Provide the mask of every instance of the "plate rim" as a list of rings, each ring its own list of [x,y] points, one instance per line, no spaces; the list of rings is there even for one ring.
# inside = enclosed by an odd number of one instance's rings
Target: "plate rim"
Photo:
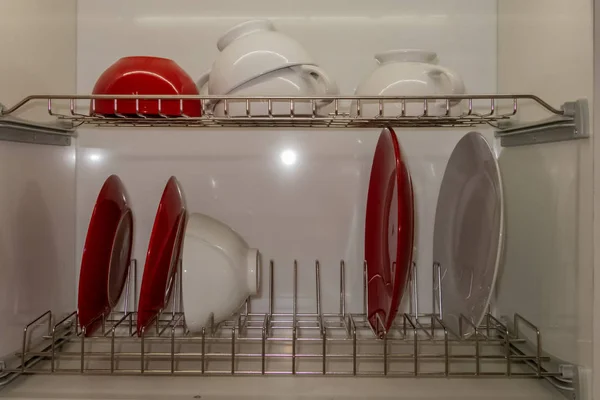
[[[366,278],[365,291],[365,295],[367,299],[367,319],[373,330],[378,336],[383,336],[385,332],[381,330],[380,324],[373,322],[379,320],[383,323],[385,331],[389,331],[396,317],[402,299],[405,293],[411,278],[411,268],[413,260],[415,211],[414,190],[412,183],[412,178],[408,166],[404,160],[399,141],[393,127],[386,127],[381,130],[379,139],[375,148],[375,152],[380,141],[386,134],[390,137],[394,154],[395,172],[395,177],[398,196],[398,203],[400,203],[401,194],[401,188],[408,187],[410,194],[408,198],[408,207],[410,210],[410,220],[409,229],[411,230],[410,241],[410,246],[406,246],[408,253],[408,262],[404,269],[396,268],[393,287],[390,294],[387,295],[389,304],[383,312],[383,319],[380,312],[376,311],[370,312],[369,289],[370,275],[366,252],[367,242],[366,231],[365,234],[365,256],[366,268],[365,272]],[[371,166],[371,173],[369,177],[369,189],[367,193],[367,203],[365,211],[365,228],[368,224],[367,210],[369,206],[371,196],[369,194],[372,180],[372,168],[375,161],[375,154]],[[396,260],[401,247],[400,235],[397,235],[397,242]],[[406,278],[402,283],[398,278],[403,270],[406,270]],[[400,180],[405,171],[406,179],[402,186]],[[398,212],[398,226],[400,226],[400,219],[402,214]],[[402,207],[397,207],[400,212]]]
[[[497,178],[498,188],[498,196],[500,208],[500,216],[499,216],[497,248],[494,260],[494,271],[492,275],[491,286],[491,290],[486,294],[483,310],[487,310],[496,291],[497,280],[504,253],[506,220],[505,222],[505,207],[504,188],[501,171],[497,155],[493,148],[483,134],[477,131],[470,131],[461,137],[455,146],[448,161],[440,186],[440,192],[448,166],[453,154],[461,142],[469,137],[475,136],[485,144],[493,163],[495,174],[492,175]],[[483,311],[475,320],[471,321],[476,327],[480,326],[484,319],[487,311]],[[433,294],[439,297],[439,291],[442,290],[442,301],[440,302],[442,306],[442,322],[443,320],[443,297],[442,282],[438,282],[438,292]],[[466,333],[461,336],[466,339],[476,332],[469,326]],[[435,238],[436,226],[435,217],[434,221],[433,244],[433,254],[435,251]],[[438,201],[436,205],[436,216],[440,202],[440,198],[438,194]],[[433,262],[439,264],[434,254]],[[455,333],[460,336],[460,332]],[[443,276],[442,271],[439,275]],[[435,301],[433,306],[435,307]]]
[[[77,301],[78,324],[88,337],[98,328],[101,318],[112,310],[116,304],[112,305],[109,297],[111,256],[115,246],[119,224],[126,216],[131,216],[130,243],[128,254],[128,260],[131,258],[133,233],[133,214],[129,203],[124,185],[118,175],[112,173],[104,182],[98,194],[90,219],[82,253],[80,268]],[[107,266],[102,266],[101,276],[106,280],[101,286],[93,279],[97,275],[90,275],[91,268],[97,268],[97,264],[93,263],[88,249],[97,243],[97,234],[94,228],[97,224],[107,220],[99,214],[103,210],[99,207],[106,202],[111,202],[118,207],[120,214],[111,233],[112,239],[107,247],[109,253]],[[91,307],[86,303],[86,298],[89,298],[88,292],[102,290],[103,297],[101,306]],[[81,319],[82,311],[86,308],[99,308],[90,319]],[[123,282],[120,283],[119,300],[121,296],[129,273],[130,261],[126,263]]]
[[[153,288],[158,285],[153,277],[153,272],[158,269],[166,250],[171,252],[169,267],[171,271],[173,254],[177,252],[177,248],[182,246],[182,240],[178,241],[178,233],[180,225],[184,226],[187,220],[186,215],[187,211],[185,199],[179,182],[175,176],[171,176],[165,185],[161,197],[156,213],[149,241],[140,288],[140,295],[137,310],[137,321],[136,328],[137,334],[141,336],[144,330],[157,315],[154,315],[148,319],[145,318],[146,312],[141,310],[146,305],[147,299],[154,299],[154,292]],[[156,236],[158,231],[157,229],[159,218],[162,214],[160,212],[166,205],[167,201],[167,197],[171,190],[175,190],[179,204],[179,208],[176,215],[174,223],[168,233],[164,235],[165,239],[159,243]],[[170,275],[167,270],[167,278],[165,282],[159,282],[161,286],[165,286],[161,300],[156,302],[162,303],[165,307],[173,291],[168,287],[173,285],[176,278],[169,280],[168,277]],[[173,229],[176,229],[173,246],[166,248],[169,237]],[[177,274],[177,265],[173,269],[173,274]],[[154,252],[158,256],[153,256]],[[175,263],[179,262],[175,259]]]

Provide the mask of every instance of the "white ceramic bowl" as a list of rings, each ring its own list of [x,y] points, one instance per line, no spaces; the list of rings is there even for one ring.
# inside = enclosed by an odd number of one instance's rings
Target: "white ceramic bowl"
[[[453,71],[437,64],[437,53],[420,50],[393,50],[387,52],[376,54],[375,58],[379,65],[357,88],[355,94],[361,96],[430,96],[464,94],[466,90],[462,79]],[[406,101],[405,106],[405,116],[420,116],[424,114],[424,101]],[[361,116],[371,117],[379,115],[379,103],[375,101],[361,101]],[[428,101],[428,116],[441,116],[446,114],[446,101]],[[390,117],[400,116],[402,112],[402,102],[386,102],[383,111],[383,116]],[[453,114],[461,111],[456,106],[459,102],[451,102],[450,107]],[[357,103],[353,101],[350,112],[354,116],[357,112]]]
[[[319,67],[310,65],[293,67],[285,68],[265,74],[242,85],[227,95],[234,96],[313,96],[336,95],[340,93],[336,83]],[[224,102],[218,102],[213,111],[215,116],[223,117],[227,115],[232,116],[246,116],[246,101],[238,101],[232,100],[227,102],[228,113],[226,115]],[[290,100],[272,100],[272,116],[289,116],[291,111]],[[268,100],[263,101],[251,101],[249,104],[251,116],[269,116]],[[294,116],[312,116],[312,101],[294,101]],[[316,114],[318,114],[320,109],[331,102],[331,100],[315,100]]]
[[[208,95],[222,95],[230,92],[237,87],[255,78],[272,71],[283,68],[302,64],[311,65],[316,63],[300,43],[286,35],[276,31],[272,23],[267,20],[254,20],[245,22],[234,27],[224,34],[218,41],[217,46],[220,52],[213,63],[211,70],[207,72],[196,82],[200,88],[208,81]]]
[[[242,237],[225,224],[209,216],[197,213],[189,215],[184,238],[182,262],[183,278],[183,305],[186,323],[189,330],[197,333],[204,327],[209,326],[212,314],[216,323],[228,318],[240,308],[248,297],[257,294],[259,288],[260,272],[260,255],[258,250],[249,247]]]

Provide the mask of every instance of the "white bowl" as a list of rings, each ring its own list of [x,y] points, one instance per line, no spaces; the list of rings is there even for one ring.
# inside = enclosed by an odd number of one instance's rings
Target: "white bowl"
[[[310,65],[303,65],[294,67],[285,68],[265,74],[242,85],[227,95],[234,96],[313,96],[336,95],[340,93],[336,83],[319,67]],[[230,116],[246,116],[246,100],[228,100],[227,105],[228,112],[226,115],[224,102],[218,102],[213,111],[214,115],[219,117]],[[272,116],[289,116],[291,112],[290,100],[272,100]],[[249,103],[251,116],[269,116],[268,100],[254,100]],[[294,116],[312,115],[313,107],[310,100],[304,101],[294,101]],[[315,100],[316,115],[320,109],[333,100]]]
[[[189,215],[184,238],[182,262],[183,278],[183,306],[187,328],[193,332],[198,332],[210,325],[211,313],[215,324],[229,317],[241,307],[249,296],[257,294],[259,287],[260,255],[258,250],[249,247],[242,237],[225,224],[211,217],[197,213]]]
[[[220,52],[213,63],[211,70],[207,72],[196,82],[200,88],[208,81],[208,95],[222,95],[228,93],[237,87],[263,74],[279,69],[292,66],[306,64],[316,64],[313,59],[300,43],[286,35],[276,31],[272,23],[267,20],[251,20],[233,27],[218,40],[217,46]]]
[[[355,94],[361,96],[431,96],[464,94],[466,90],[462,79],[453,71],[437,64],[437,53],[420,50],[393,50],[387,52],[376,54],[375,58],[379,65],[357,88]],[[405,101],[405,116],[420,116],[424,114],[425,108],[423,101]],[[379,115],[379,102],[366,100],[361,102],[361,116],[371,117]],[[428,101],[428,116],[441,116],[446,114],[446,101],[442,100]],[[402,102],[389,102],[384,103],[383,116],[388,117],[400,116],[402,112]],[[350,112],[353,116],[357,114],[357,104],[353,101]],[[456,113],[456,109],[452,110],[459,102],[454,101],[449,104],[452,112]]]

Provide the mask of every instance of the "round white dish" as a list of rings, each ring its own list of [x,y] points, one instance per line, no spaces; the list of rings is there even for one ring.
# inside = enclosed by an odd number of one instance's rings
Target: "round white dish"
[[[213,63],[211,70],[204,73],[197,82],[199,88],[208,82],[208,95],[222,95],[227,94],[237,87],[255,78],[272,71],[296,65],[315,65],[314,60],[300,43],[283,33],[276,31],[272,23],[267,20],[251,20],[238,25],[232,28],[219,39],[217,45],[220,51]]]
[[[228,94],[232,96],[314,96],[335,95],[340,94],[337,85],[320,67],[309,65],[285,68],[260,76],[242,85]],[[290,100],[271,100],[271,115],[276,116],[289,116],[291,112]],[[237,101],[232,100],[227,102],[227,116],[246,116],[246,100]],[[250,116],[269,116],[268,100],[250,102]],[[294,116],[312,116],[312,102],[308,101],[294,101]],[[216,105],[213,110],[214,116],[226,117],[224,102],[220,101]],[[315,113],[319,115],[319,111],[333,100],[317,100],[315,104]]]
[[[445,67],[437,65],[437,55],[433,52],[421,50],[392,50],[374,55],[379,65],[356,89],[355,94],[361,96],[423,96],[446,95],[457,95],[466,93],[465,84],[458,74]],[[424,115],[424,101],[406,101],[405,110],[405,115],[415,117]],[[372,117],[379,115],[379,102],[361,101],[361,116]],[[383,117],[395,117],[402,115],[402,102],[387,102],[384,104]],[[428,116],[443,116],[446,112],[446,101],[428,101]],[[354,101],[351,106],[351,114],[357,114],[357,105]],[[456,106],[458,102],[450,102],[450,107]]]
[[[182,284],[183,306],[187,328],[193,332],[198,332],[210,324],[212,313],[215,324],[229,317],[240,308],[248,297],[258,293],[260,278],[260,255],[258,250],[249,247],[242,237],[222,222],[203,214],[194,213],[189,216],[185,232],[182,260]]]
[[[443,177],[437,205],[434,230],[433,255],[434,262],[439,263],[441,270],[441,290],[442,318],[447,327],[457,335],[470,336],[474,331],[472,324],[476,326],[480,325],[487,311],[494,290],[503,248],[504,234],[504,203],[502,183],[497,159],[485,138],[477,132],[470,132],[459,141],[451,155]],[[461,314],[472,323],[461,321]]]

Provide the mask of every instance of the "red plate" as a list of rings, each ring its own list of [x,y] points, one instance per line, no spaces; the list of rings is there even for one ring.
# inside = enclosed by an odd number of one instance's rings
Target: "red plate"
[[[103,316],[107,315],[118,302],[127,278],[132,246],[133,232],[133,219],[131,210],[128,205],[123,184],[117,175],[111,175],[105,182],[98,196],[91,218],[83,251],[79,283],[78,302],[78,317],[81,328],[85,330],[87,336],[91,335],[101,324]]]
[[[395,132],[390,128],[385,128],[380,135],[376,148],[371,171],[366,212],[365,243],[365,259],[367,263],[367,285],[368,319],[375,332],[380,336],[389,331],[397,313],[400,301],[408,283],[412,258],[414,226],[414,209],[411,179],[406,166],[402,159],[399,145]]]
[[[181,250],[186,217],[185,204],[179,184],[175,177],[171,177],[164,190],[156,215],[150,239],[142,281],[137,320],[137,329],[138,335],[142,335],[142,330],[152,322],[160,311],[164,309],[169,300],[173,285]]]

